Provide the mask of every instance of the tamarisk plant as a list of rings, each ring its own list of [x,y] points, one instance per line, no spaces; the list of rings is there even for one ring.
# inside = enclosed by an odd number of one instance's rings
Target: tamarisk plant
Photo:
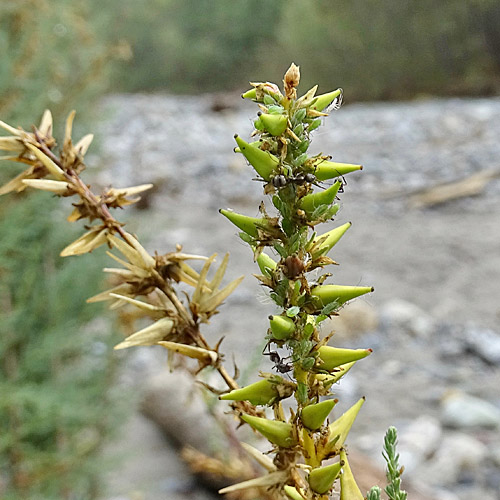
[[[371,349],[352,349],[328,345],[333,333],[320,336],[321,323],[338,312],[348,301],[373,291],[372,287],[326,283],[331,276],[324,268],[337,263],[328,254],[350,227],[348,223],[322,233],[316,232],[316,226],[330,222],[338,210],[337,197],[343,191],[345,175],[362,169],[361,165],[334,162],[330,156],[308,153],[312,133],[331,109],[339,108],[342,98],[342,89],[316,96],[317,86],[297,98],[300,70],[292,63],[285,75],[283,93],[273,82],[256,83],[242,96],[257,103],[259,111],[252,134],[259,139],[249,143],[236,134],[236,152],[244,155],[264,186],[264,193],[271,196],[276,216],[269,215],[263,201],[259,206],[260,217],[250,217],[223,208],[219,211],[241,230],[240,237],[250,246],[261,273],[257,277],[279,309],[269,320],[269,328],[265,337],[278,374],[260,373],[260,379],[242,388],[224,367],[219,341],[212,347],[200,330],[240,282],[242,277],[220,288],[228,262],[227,254],[210,280],[207,275],[216,258],[184,253],[179,244],[173,252],[150,255],[140,243],[112,214],[112,210],[136,203],[139,194],[150,188],[150,184],[119,189],[108,188],[98,195],[80,177],[85,168],[84,157],[93,138],[90,134],[73,144],[72,135],[73,111],[68,118],[62,147],[58,149],[52,133],[52,117],[46,111],[40,125],[29,132],[0,122],[10,136],[0,138],[0,148],[8,153],[2,158],[27,165],[27,169],[0,188],[0,194],[23,191],[28,187],[48,191],[60,197],[76,197],[68,221],[87,220],[86,232],[62,251],[62,257],[90,253],[103,244],[109,246],[108,255],[122,267],[104,269],[115,277],[115,285],[88,301],[110,301],[112,308],[133,306],[133,319],[149,318],[149,325],[133,333],[114,348],[119,349],[144,345],[160,345],[168,350],[170,365],[175,368],[188,357],[197,361],[193,375],[208,367],[220,373],[226,387],[222,391],[203,384],[230,405],[240,424],[246,423],[270,442],[273,459],[245,442],[237,445],[266,470],[265,475],[246,474],[250,479],[219,490],[236,498],[255,498],[256,494],[262,499],[323,500],[340,495],[340,500],[360,500],[364,498],[351,472],[346,449],[346,438],[365,399],[361,399],[331,423],[329,417],[338,400],[333,398],[332,388],[357,362],[371,354]],[[180,281],[194,290],[181,301],[177,285]],[[199,272],[187,263],[200,259],[204,264]],[[271,346],[287,352],[286,362]],[[309,278],[312,271],[319,276],[314,281]],[[211,461],[211,469],[223,468]],[[234,435],[227,435],[234,444]]]

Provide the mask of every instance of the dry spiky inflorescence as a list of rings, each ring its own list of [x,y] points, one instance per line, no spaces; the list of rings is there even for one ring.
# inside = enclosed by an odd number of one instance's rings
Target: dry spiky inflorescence
[[[0,122],[11,137],[0,137],[0,148],[10,154],[2,158],[29,165],[27,169],[0,189],[0,195],[30,187],[48,191],[60,197],[77,197],[68,221],[89,220],[87,231],[62,251],[62,257],[91,252],[103,244],[109,247],[108,255],[121,266],[103,270],[113,275],[115,286],[91,298],[88,302],[109,301],[112,309],[128,306],[134,308],[128,319],[149,318],[149,325],[127,336],[115,349],[157,344],[167,350],[171,367],[179,358],[195,360],[197,367],[189,371],[194,375],[209,366],[221,375],[227,388],[221,391],[202,382],[204,387],[228,401],[239,424],[246,423],[269,441],[272,449],[264,454],[246,443],[238,443],[227,424],[223,425],[230,443],[238,449],[223,460],[208,458],[196,451],[188,450],[183,456],[194,468],[215,475],[230,471],[235,484],[219,491],[239,500],[259,496],[263,499],[325,500],[340,487],[340,500],[363,500],[349,466],[345,444],[347,436],[364,402],[362,398],[330,424],[328,417],[339,400],[332,398],[332,386],[359,361],[371,354],[372,349],[348,349],[327,345],[333,333],[321,337],[320,324],[352,299],[374,291],[372,287],[325,284],[332,274],[326,273],[309,282],[308,273],[336,263],[327,255],[350,227],[350,222],[318,236],[314,229],[317,225],[331,221],[339,208],[335,203],[345,184],[343,176],[362,169],[361,165],[338,163],[323,154],[308,155],[310,136],[330,110],[339,108],[342,98],[342,89],[316,96],[317,85],[297,99],[300,70],[293,63],[284,76],[284,95],[274,83],[252,83],[252,88],[242,96],[257,102],[260,109],[252,135],[261,137],[250,144],[236,135],[237,152],[242,153],[264,183],[264,193],[270,195],[277,215],[270,217],[262,201],[259,207],[260,217],[251,217],[226,210],[219,211],[241,230],[240,237],[249,244],[262,274],[256,276],[281,311],[269,317],[270,323],[266,338],[270,357],[278,374],[260,373],[260,380],[240,388],[224,367],[219,342],[212,348],[200,331],[200,325],[209,321],[240,282],[242,277],[221,288],[228,261],[227,254],[212,277],[207,278],[216,258],[184,253],[179,245],[171,253],[150,255],[135,236],[125,231],[123,224],[112,217],[111,210],[138,202],[139,194],[150,188],[150,184],[120,189],[108,188],[97,196],[80,178],[85,168],[84,157],[93,137],[89,134],[74,145],[71,137],[74,112],[68,117],[63,145],[57,156],[50,112],[46,112],[39,127],[29,133]],[[186,304],[178,297],[177,282],[193,288]],[[261,475],[255,474],[250,458],[266,471]],[[287,412],[281,402],[292,396],[295,400]],[[188,261],[203,261],[201,269],[197,272]],[[290,354],[284,357],[271,349],[272,344]],[[277,254],[274,258],[264,252],[268,246]],[[334,178],[332,186],[324,187],[322,182]],[[272,410],[272,418],[266,415],[266,407]]]
[[[120,349],[132,346],[157,344],[198,361],[198,371],[210,365],[220,372],[230,389],[238,388],[236,383],[223,368],[218,347],[212,349],[199,330],[200,323],[206,323],[215,314],[222,303],[241,281],[242,277],[221,288],[228,261],[227,254],[212,279],[208,281],[208,275],[216,256],[207,257],[185,253],[179,245],[175,252],[151,256],[133,235],[124,230],[123,224],[111,215],[112,209],[125,207],[140,200],[139,194],[151,188],[151,184],[118,189],[109,187],[96,195],[80,176],[85,169],[84,157],[94,137],[90,133],[73,145],[72,128],[75,112],[71,113],[67,119],[63,144],[59,154],[55,153],[57,145],[52,133],[52,118],[50,112],[46,111],[39,126],[28,132],[0,122],[0,126],[8,132],[10,137],[0,137],[0,149],[10,153],[1,158],[26,165],[26,170],[0,188],[0,194],[22,191],[29,187],[50,192],[60,197],[74,197],[73,210],[67,219],[71,222],[86,219],[89,224],[86,232],[61,251],[63,257],[90,253],[104,244],[116,252],[107,252],[121,267],[104,269],[115,277],[115,286],[89,299],[89,302],[110,301],[112,309],[127,305],[135,307],[134,318],[148,317],[153,322],[148,326],[130,335],[115,348]],[[186,307],[178,297],[174,284],[182,282],[194,288]],[[201,271],[197,271],[187,263],[194,260],[205,261]]]

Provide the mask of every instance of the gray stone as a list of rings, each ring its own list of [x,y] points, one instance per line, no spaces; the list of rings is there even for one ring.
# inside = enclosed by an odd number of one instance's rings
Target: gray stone
[[[498,428],[500,425],[500,409],[491,403],[482,399],[454,390],[448,392],[443,399],[441,405],[441,420],[444,425],[456,428],[475,428],[479,427],[490,428]]]
[[[425,338],[429,337],[433,332],[435,328],[435,322],[431,316],[414,304],[404,300],[398,299],[394,299],[383,305],[381,309],[381,316],[382,320],[390,325],[401,329],[408,334]]]
[[[492,364],[500,365],[500,334],[490,329],[483,329],[475,327],[470,327],[466,329],[465,336],[466,343],[468,348],[479,355],[484,360]]]
[[[476,439],[466,434],[457,432],[453,432],[444,436],[437,450],[433,456],[414,471],[414,475],[428,482],[428,484],[441,487],[448,487],[455,484],[460,481],[462,475],[466,472],[468,476],[479,471],[488,454],[487,446]]]
[[[398,436],[398,451],[400,455],[400,462],[405,468],[410,473],[426,460],[439,446],[442,434],[441,426],[438,420],[432,416],[422,415],[409,424],[406,428],[399,429]]]

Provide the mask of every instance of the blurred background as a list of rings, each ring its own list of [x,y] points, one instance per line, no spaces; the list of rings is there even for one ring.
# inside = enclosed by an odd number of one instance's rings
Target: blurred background
[[[364,173],[350,176],[336,224],[352,220],[353,226],[332,257],[341,264],[333,277],[338,283],[374,285],[376,293],[347,307],[332,324],[341,347],[373,347],[375,352],[337,388],[343,410],[365,393],[368,399],[351,438],[352,453],[358,453],[364,470],[378,470],[384,430],[394,423],[400,431],[401,452],[413,498],[444,500],[500,499],[500,336],[499,331],[500,209],[500,3],[492,0],[393,1],[251,0],[151,0],[137,1],[1,0],[0,15],[0,120],[27,128],[38,121],[45,107],[52,109],[59,137],[68,111],[77,109],[76,136],[96,132],[87,180],[98,186],[154,182],[156,187],[138,208],[122,216],[150,249],[165,253],[181,242],[190,253],[231,253],[228,280],[244,273],[248,276],[207,328],[212,340],[226,334],[223,346],[229,361],[232,351],[246,381],[272,366],[260,357],[268,316],[274,310],[250,275],[256,271],[249,252],[217,212],[223,206],[255,216],[263,189],[243,160],[232,153],[234,132],[248,138],[257,107],[238,98],[252,80],[280,82],[291,61],[301,66],[301,92],[318,83],[320,93],[342,86],[346,104],[328,119],[313,139],[313,151],[333,155],[336,161],[364,164]],[[181,421],[199,410],[170,389],[181,383],[166,371],[164,353],[145,347],[119,357],[111,348],[121,335],[112,315],[84,301],[104,287],[101,268],[109,263],[103,254],[62,261],[57,254],[79,232],[64,221],[68,207],[48,197],[31,194],[0,197],[0,498],[12,499],[178,500],[211,496],[178,460],[179,442],[197,442]],[[1,163],[0,184],[17,173],[19,168]]]

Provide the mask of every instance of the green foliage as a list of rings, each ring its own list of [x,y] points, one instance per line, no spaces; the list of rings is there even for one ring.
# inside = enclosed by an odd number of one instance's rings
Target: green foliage
[[[492,93],[498,90],[500,71],[500,6],[492,0],[402,2],[398,0],[335,2],[324,0],[296,0],[267,2],[263,0],[234,1],[226,0],[148,0],[144,1],[107,1],[105,9],[120,10],[119,17],[108,32],[114,40],[125,38],[131,44],[134,55],[129,65],[123,67],[116,76],[116,85],[126,91],[149,90],[164,90],[181,93],[221,90],[244,87],[248,74],[253,74],[255,80],[279,81],[284,70],[279,61],[295,60],[301,66],[304,75],[314,75],[314,81],[306,77],[302,82],[307,86],[317,83],[323,88],[329,88],[333,74],[342,87],[349,89],[349,100],[390,99],[426,94]]]
[[[285,4],[282,0],[271,2],[264,0],[251,0],[235,2],[230,0],[148,0],[139,3],[135,0],[127,0],[118,2],[107,2],[107,7],[120,12],[119,17],[110,28],[110,34],[116,39],[126,39],[132,46],[134,55],[130,63],[117,74],[116,83],[123,89],[129,91],[166,89],[180,93],[188,93],[200,90],[207,91],[227,89],[242,83],[240,79],[249,73],[248,67],[258,67],[264,47],[268,50],[274,41],[274,32],[281,7]]]
[[[40,115],[49,106],[57,117],[69,113],[68,104],[84,109],[89,109],[81,104],[103,91],[106,85],[107,62],[115,52],[100,34],[108,14],[93,9],[91,0],[82,0],[78,2],[69,2],[65,0],[2,0],[0,5],[0,108],[2,120],[17,122]]]
[[[94,306],[85,306],[85,299],[97,292],[100,279],[100,264],[93,255],[85,263],[62,259],[58,255],[70,237],[66,222],[57,227],[51,220],[59,217],[57,204],[45,196],[32,195],[20,201],[4,202],[0,207],[0,333],[0,459],[3,487],[0,482],[0,496],[7,499],[30,498],[43,499],[68,498],[91,499],[97,497],[102,462],[95,457],[117,414],[115,409],[110,411],[109,387],[113,379],[114,366],[110,335],[89,323],[100,311]],[[42,202],[45,216],[38,217]]]
[[[387,431],[384,440],[384,451],[383,456],[387,463],[387,476],[388,484],[385,490],[390,500],[407,500],[407,493],[403,490],[401,490],[401,476],[403,472],[403,468],[399,464],[399,455],[396,450],[397,442],[397,432],[396,428],[391,426]]]

